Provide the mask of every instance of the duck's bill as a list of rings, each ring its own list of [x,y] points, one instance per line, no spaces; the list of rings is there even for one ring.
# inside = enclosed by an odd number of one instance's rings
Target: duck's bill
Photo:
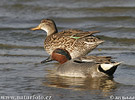
[[[48,58],[42,61],[41,62],[41,63],[45,63],[53,61],[51,58],[51,56],[48,57]]]
[[[38,26],[34,28],[31,28],[31,30],[38,30],[42,29]]]

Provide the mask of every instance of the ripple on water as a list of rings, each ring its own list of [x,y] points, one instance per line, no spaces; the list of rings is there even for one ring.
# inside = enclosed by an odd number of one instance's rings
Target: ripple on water
[[[0,95],[12,95],[16,96],[23,95],[50,95],[57,100],[63,99],[84,100],[88,98],[92,100],[101,100],[108,99],[110,95],[119,95],[117,96],[126,95],[134,95],[135,86],[134,75],[135,65],[134,61],[135,47],[135,26],[135,13],[133,13],[135,10],[135,5],[134,0],[116,0],[118,1],[110,0],[71,0],[73,1],[65,0],[55,0],[55,4],[53,0],[12,0],[12,2],[8,0],[1,0],[0,7],[0,21],[1,19],[0,28],[0,79],[1,77],[0,86]],[[59,30],[63,30],[71,28],[80,29],[86,31],[99,31],[101,32],[95,35],[106,41],[96,49],[89,54],[95,55],[112,56],[114,61],[123,61],[114,74],[114,79],[92,79],[74,78],[60,77],[54,76],[50,72],[55,66],[54,62],[46,64],[40,64],[40,61],[44,60],[48,55],[43,48],[43,44],[46,33],[42,31],[31,31],[30,28],[37,26],[43,18],[49,18],[54,19]]]

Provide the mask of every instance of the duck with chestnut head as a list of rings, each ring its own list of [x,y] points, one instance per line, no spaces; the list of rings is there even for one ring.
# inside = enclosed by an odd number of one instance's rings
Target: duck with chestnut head
[[[105,77],[103,76],[109,77],[113,76],[113,75],[116,70],[118,65],[120,65],[120,62],[115,62],[111,61],[111,57],[99,56],[88,56],[80,57],[72,59],[69,52],[67,50],[58,48],[59,49],[55,49],[50,57],[42,62],[43,63],[48,62],[54,60],[58,61],[60,64],[56,71],[57,75],[63,76],[74,77],[92,77],[90,78],[99,77]]]

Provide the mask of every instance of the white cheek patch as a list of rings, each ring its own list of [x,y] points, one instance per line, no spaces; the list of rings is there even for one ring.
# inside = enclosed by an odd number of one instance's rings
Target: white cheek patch
[[[109,70],[110,69],[115,65],[112,64],[101,64],[102,69],[105,71]]]

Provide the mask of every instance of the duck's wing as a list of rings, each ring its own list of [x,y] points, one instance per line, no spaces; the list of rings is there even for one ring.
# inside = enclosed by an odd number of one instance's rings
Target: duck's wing
[[[86,62],[92,62],[101,64],[102,63],[111,63],[112,61],[111,62],[112,57],[108,56],[85,56],[83,57],[79,57],[74,59],[75,62],[81,62],[79,63],[83,62],[81,63]]]
[[[63,31],[58,33],[58,34],[65,36],[70,36],[72,38],[77,38],[77,39],[89,36],[93,35],[91,34],[99,33],[99,31],[89,31],[85,32],[80,30],[70,29],[66,30]]]
[[[78,37],[82,38],[85,37],[90,36],[96,33],[99,33],[99,31],[90,31],[86,32],[79,32],[75,34],[72,34],[72,37]]]
[[[73,59],[73,62],[80,63],[84,63],[91,62],[95,62],[94,59],[84,59],[86,58],[82,59],[82,57],[78,57],[78,58]]]
[[[68,32],[73,33],[84,32],[82,30],[72,29],[68,29],[66,30],[62,31],[64,32]]]

